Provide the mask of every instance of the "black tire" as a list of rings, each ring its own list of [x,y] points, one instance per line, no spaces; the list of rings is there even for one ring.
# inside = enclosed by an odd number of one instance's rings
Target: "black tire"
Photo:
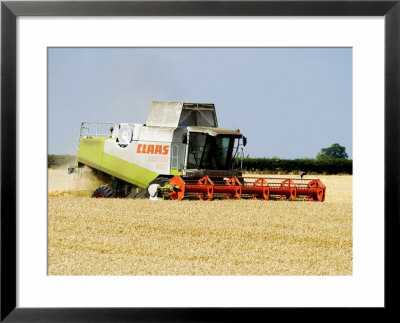
[[[116,194],[110,187],[105,185],[98,188],[93,192],[92,197],[93,198],[116,198],[117,195]]]

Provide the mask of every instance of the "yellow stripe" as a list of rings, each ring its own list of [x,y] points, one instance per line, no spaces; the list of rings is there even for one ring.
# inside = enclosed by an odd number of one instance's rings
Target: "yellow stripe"
[[[160,174],[157,173],[119,158],[106,153],[104,153],[102,158],[101,171],[102,171],[125,181],[136,185],[143,188],[147,188],[148,184]]]

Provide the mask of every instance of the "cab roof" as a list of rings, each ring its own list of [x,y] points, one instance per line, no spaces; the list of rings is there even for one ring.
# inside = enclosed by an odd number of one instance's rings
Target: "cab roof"
[[[146,126],[173,127],[191,126],[212,127],[218,128],[217,118],[214,104],[210,103],[195,103],[175,102],[153,101],[147,119]]]

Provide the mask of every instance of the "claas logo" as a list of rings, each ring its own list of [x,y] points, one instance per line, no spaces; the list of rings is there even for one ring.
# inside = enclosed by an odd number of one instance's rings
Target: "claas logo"
[[[144,154],[154,154],[167,155],[169,152],[169,146],[167,145],[154,145],[138,144],[137,149],[137,153]]]

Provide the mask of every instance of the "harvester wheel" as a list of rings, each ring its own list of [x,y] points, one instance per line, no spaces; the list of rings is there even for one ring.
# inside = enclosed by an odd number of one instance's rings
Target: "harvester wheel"
[[[116,196],[116,194],[109,186],[105,185],[106,186],[102,186],[96,189],[92,195],[92,198],[115,198]]]
[[[269,191],[269,186],[268,182],[264,179],[262,178],[258,178],[253,184],[254,187],[261,187],[262,189],[262,193],[260,194],[252,194],[253,199],[263,199],[268,200],[270,192]]]
[[[320,202],[324,201],[324,190],[325,186],[318,180],[312,180],[309,184],[308,182],[307,188],[313,188],[317,190],[317,192],[315,195],[309,196],[306,198],[310,201],[320,201]]]
[[[233,199],[235,198],[239,200],[240,198],[241,200],[242,188],[240,181],[236,178],[238,177],[233,177],[226,181],[226,183],[227,187],[232,186],[234,187],[234,193],[229,194],[225,194],[225,198],[228,199]]]

